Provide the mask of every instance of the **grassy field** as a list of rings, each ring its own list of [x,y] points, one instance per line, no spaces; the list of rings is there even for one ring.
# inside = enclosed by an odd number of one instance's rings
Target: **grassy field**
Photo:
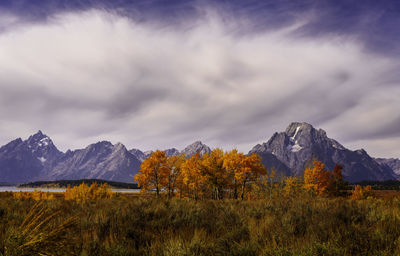
[[[249,201],[231,200],[218,201],[214,200],[197,201],[180,199],[158,199],[137,194],[119,194],[110,200],[100,200],[81,203],[64,200],[60,194],[53,200],[45,200],[38,202],[31,199],[15,199],[8,193],[0,193],[0,255],[89,255],[400,255],[400,202],[397,192],[379,192],[379,197],[362,200],[353,200],[345,198],[328,198],[303,195],[289,198],[278,197],[270,199]]]

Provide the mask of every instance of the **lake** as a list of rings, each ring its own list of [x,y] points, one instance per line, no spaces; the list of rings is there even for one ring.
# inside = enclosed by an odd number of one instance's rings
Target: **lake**
[[[0,186],[0,192],[7,192],[5,191],[14,192],[32,192],[35,190],[46,192],[65,192],[66,189],[64,188],[21,188],[13,186]],[[112,189],[113,192],[122,193],[136,193],[140,192],[140,189]]]

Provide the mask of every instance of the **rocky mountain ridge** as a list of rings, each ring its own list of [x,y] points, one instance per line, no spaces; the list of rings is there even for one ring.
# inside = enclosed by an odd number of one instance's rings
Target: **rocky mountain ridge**
[[[119,143],[114,145],[110,142],[103,141],[92,144],[83,149],[69,150],[64,153],[58,150],[51,139],[40,131],[25,140],[18,138],[0,148],[0,182],[10,182],[17,183],[44,180],[77,179],[102,179],[126,182],[133,182],[133,176],[138,172],[140,165],[153,151],[144,152],[138,149],[127,150],[123,144]],[[328,169],[332,169],[335,164],[342,164],[344,168],[343,173],[346,180],[351,181],[396,179],[400,177],[400,159],[393,159],[373,158],[363,149],[353,151],[346,148],[334,139],[329,138],[324,130],[315,128],[307,123],[294,122],[289,125],[284,132],[276,133],[266,142],[255,146],[249,153],[258,153],[262,158],[262,162],[269,170],[274,169],[284,175],[302,175],[304,168],[311,158],[315,158],[325,163]],[[175,148],[165,150],[168,155],[177,155],[182,153],[188,156],[193,156],[197,151],[203,154],[211,152],[211,148],[197,140],[180,151]]]
[[[272,154],[284,167],[272,166],[281,172],[287,173],[287,166],[290,170],[290,175],[295,175],[299,176],[303,175],[304,167],[314,158],[325,163],[328,169],[332,169],[337,164],[343,165],[343,174],[346,180],[353,182],[364,180],[380,180],[395,179],[396,177],[392,169],[382,165],[369,156],[366,151],[362,149],[354,151],[348,149],[335,140],[328,137],[325,131],[321,129],[316,129],[311,125],[307,123],[293,122],[288,126],[284,132],[276,133],[265,143],[256,145],[249,153],[257,153],[263,158],[272,158]]]
[[[69,150],[64,153],[58,150],[51,139],[40,131],[23,141],[21,138],[14,140],[0,148],[0,182],[13,183],[21,183],[41,180],[82,179],[100,179],[125,182],[133,182],[133,178],[137,173],[142,162],[154,152],[150,151],[143,152],[138,149],[132,149],[128,151],[124,145],[120,143],[114,145],[108,141],[103,141],[92,144],[83,149]],[[198,141],[186,147],[183,151],[190,155],[194,154],[197,149],[203,153],[212,151],[209,147]],[[165,150],[168,155],[177,155],[181,153],[178,149],[172,148]]]

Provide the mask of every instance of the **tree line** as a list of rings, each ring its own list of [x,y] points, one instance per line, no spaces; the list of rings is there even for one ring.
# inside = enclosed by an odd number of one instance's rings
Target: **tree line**
[[[261,157],[256,154],[246,155],[235,150],[227,151],[217,148],[210,152],[202,155],[198,152],[189,158],[183,154],[175,156],[168,156],[165,151],[157,150],[141,164],[139,172],[134,179],[138,184],[142,192],[154,191],[158,198],[162,192],[169,198],[175,197],[197,199],[213,199],[220,200],[226,198],[240,199],[265,197],[277,192],[287,196],[303,192],[307,192],[320,195],[337,195],[343,187],[342,166],[338,165],[331,171],[326,169],[323,163],[315,159],[310,162],[305,169],[303,178],[295,177],[283,177],[277,182],[277,172],[273,170],[267,170],[262,163]]]

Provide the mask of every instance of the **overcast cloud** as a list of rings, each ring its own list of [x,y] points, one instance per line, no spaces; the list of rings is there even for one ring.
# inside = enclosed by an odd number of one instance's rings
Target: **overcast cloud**
[[[149,22],[139,22],[122,15],[99,10],[59,13],[47,18],[46,22],[29,23],[10,13],[0,18],[0,145],[18,137],[26,137],[40,129],[51,137],[60,150],[81,148],[99,140],[107,140],[124,143],[128,148],[150,149],[176,147],[180,149],[198,139],[213,147],[236,148],[246,152],[254,145],[268,140],[275,131],[283,131],[291,121],[305,121],[327,131],[328,135],[353,149],[364,147],[372,156],[387,157],[400,157],[400,114],[399,59],[388,55],[371,51],[360,38],[335,34],[320,35],[316,37],[304,36],[313,16],[304,16],[282,27],[242,34],[247,24],[245,20],[235,20],[204,8],[202,15],[182,26],[170,26]]]

